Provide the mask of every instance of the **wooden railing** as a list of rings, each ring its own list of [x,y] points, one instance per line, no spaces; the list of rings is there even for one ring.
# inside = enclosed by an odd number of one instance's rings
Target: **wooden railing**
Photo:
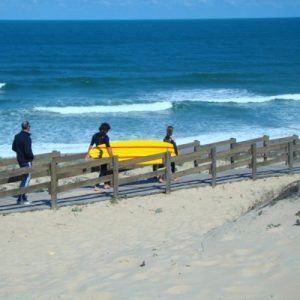
[[[25,193],[47,190],[51,196],[51,208],[57,208],[57,194],[85,186],[93,185],[105,181],[112,181],[114,198],[119,196],[119,186],[159,176],[163,176],[165,180],[165,192],[169,193],[171,189],[171,181],[179,177],[204,172],[208,172],[211,176],[211,185],[215,186],[217,182],[217,174],[226,171],[239,168],[250,168],[252,179],[256,180],[258,168],[283,163],[287,164],[289,172],[293,171],[294,163],[300,160],[300,142],[297,135],[273,140],[266,136],[250,140],[238,142],[233,138],[223,141],[202,145],[199,141],[177,146],[180,154],[172,158],[169,152],[119,162],[116,156],[99,160],[90,159],[86,160],[84,153],[68,155],[63,155],[55,151],[51,153],[36,156],[33,166],[29,168],[19,168],[16,159],[0,159],[0,198]],[[20,188],[10,184],[18,182],[23,174],[31,173],[32,178],[36,179],[29,187]],[[147,169],[139,164],[155,159],[162,159],[164,167],[155,171]],[[105,164],[109,164],[109,175],[102,177],[87,178],[83,175],[99,172],[100,167]],[[125,177],[120,176],[121,171],[142,168],[147,172],[137,175],[132,175]],[[189,163],[186,168],[171,175],[170,168],[172,161],[181,166]]]

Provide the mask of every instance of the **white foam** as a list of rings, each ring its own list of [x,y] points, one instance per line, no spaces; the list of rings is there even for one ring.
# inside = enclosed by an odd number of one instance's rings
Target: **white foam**
[[[4,88],[6,85],[6,83],[0,83],[0,89]]]
[[[155,103],[132,104],[128,104],[109,106],[76,106],[54,107],[35,107],[34,110],[39,111],[56,113],[61,114],[76,114],[99,113],[117,113],[140,112],[153,112],[165,110],[172,108],[172,102],[153,102]]]
[[[288,94],[265,96],[251,93],[246,90],[232,89],[205,89],[203,90],[180,90],[164,92],[157,93],[156,95],[148,95],[147,98],[150,99],[155,97],[160,99],[163,101],[167,100],[172,102],[195,101],[204,102],[227,103],[233,102],[236,103],[259,103],[271,101],[276,100],[291,100],[300,101],[300,94]]]

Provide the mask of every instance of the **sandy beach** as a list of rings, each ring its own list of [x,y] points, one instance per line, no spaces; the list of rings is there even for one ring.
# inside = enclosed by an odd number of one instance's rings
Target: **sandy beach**
[[[109,201],[83,206],[68,206],[55,211],[48,210],[0,216],[1,248],[0,299],[6,299],[219,299],[299,299],[298,280],[300,273],[300,227],[294,225],[298,217],[294,215],[300,211],[300,199],[287,199],[260,209],[250,209],[271,200],[287,185],[300,179],[300,174],[256,180],[254,184],[251,180],[220,185],[215,188],[205,187],[177,191],[169,195],[157,195],[134,198],[113,203]]]

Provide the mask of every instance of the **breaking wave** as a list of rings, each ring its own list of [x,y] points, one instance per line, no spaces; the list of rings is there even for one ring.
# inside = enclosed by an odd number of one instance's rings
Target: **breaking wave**
[[[60,114],[76,114],[99,113],[117,113],[140,112],[153,112],[165,110],[172,108],[172,102],[154,102],[156,103],[132,104],[115,105],[109,106],[77,106],[55,107],[35,107],[34,110],[39,111],[46,112],[50,112]]]

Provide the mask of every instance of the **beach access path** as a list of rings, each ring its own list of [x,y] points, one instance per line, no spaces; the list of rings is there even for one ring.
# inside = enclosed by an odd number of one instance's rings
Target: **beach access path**
[[[102,201],[107,201],[113,199],[113,190],[111,189],[100,192],[95,192],[92,186],[82,187],[71,191],[59,193],[57,203],[58,207],[70,205],[82,205]],[[33,204],[29,205],[16,205],[16,197],[7,197],[0,199],[0,213],[3,214],[38,210],[51,208],[50,195],[46,192],[37,192],[28,195]],[[127,185],[120,186],[118,199],[120,200],[133,197],[150,195],[164,193],[165,189],[165,184],[161,183],[156,179],[141,180]],[[211,186],[211,175],[207,173],[199,173],[181,177],[177,182],[172,182],[171,191],[196,187]],[[251,176],[252,176],[251,170],[247,168],[241,168],[219,173],[217,175],[217,184],[221,184],[238,181],[248,180],[252,180]],[[284,164],[266,167],[262,167],[257,170],[257,179],[266,177],[283,176],[287,175],[289,171],[288,167]],[[300,173],[300,163],[295,163],[293,169],[293,173]]]

